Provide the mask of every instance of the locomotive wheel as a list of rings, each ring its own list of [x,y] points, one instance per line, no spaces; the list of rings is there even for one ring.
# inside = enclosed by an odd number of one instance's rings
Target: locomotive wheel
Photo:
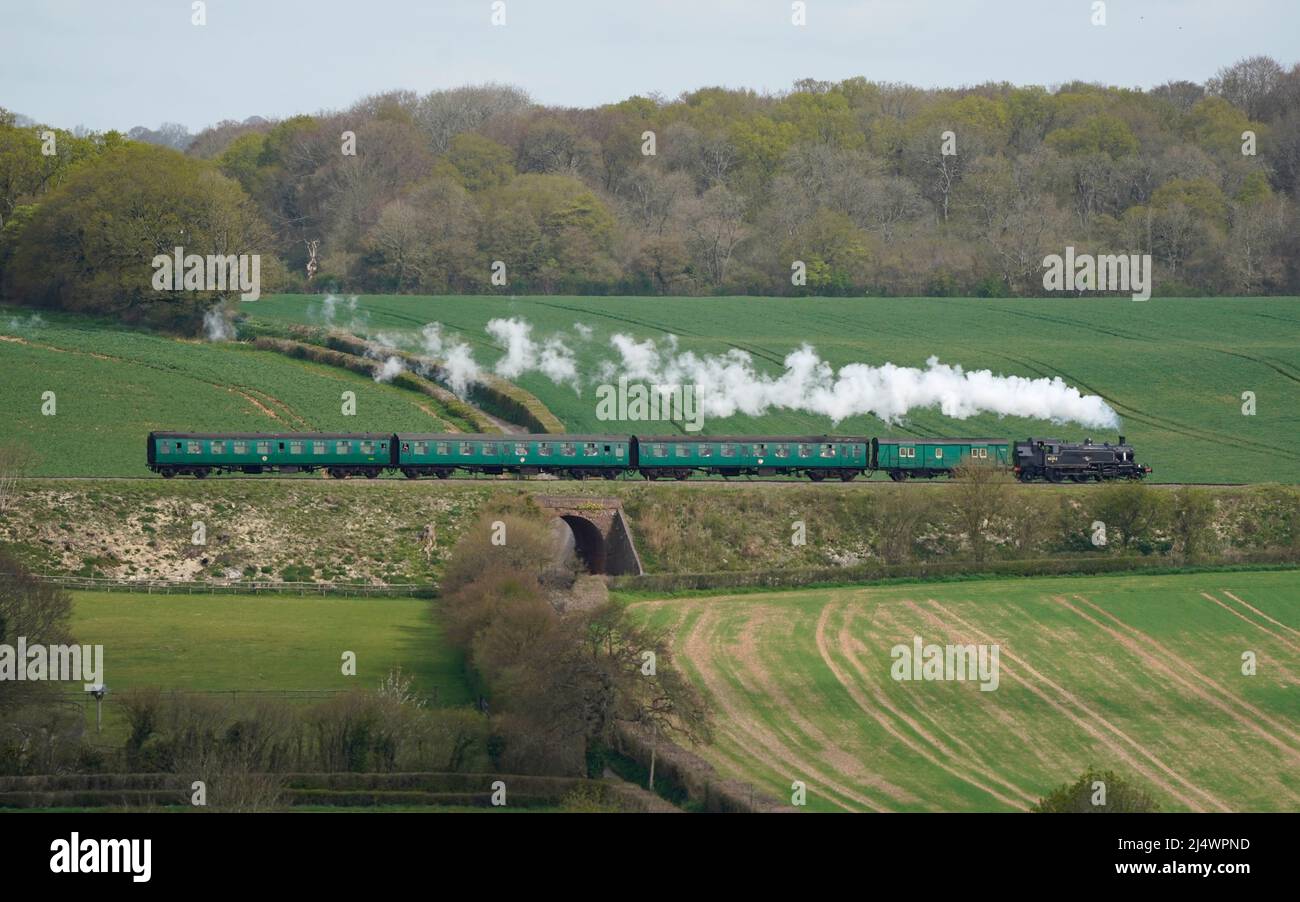
[[[845,482],[849,482],[853,481],[857,474],[852,471],[846,471],[839,474],[841,481]]]
[[[176,470],[171,467],[165,467],[160,470],[160,474],[166,479],[173,479],[176,475]]]
[[[816,482],[822,482],[825,478],[825,473],[818,471],[812,471],[808,474],[811,481]]]
[[[892,470],[889,474],[891,480],[895,482],[902,482],[907,479],[907,475],[905,472],[897,470]]]
[[[210,471],[206,468],[200,468],[193,471],[193,475],[198,479],[204,479],[208,476]]]
[[[332,478],[340,480],[348,478],[348,473],[340,468],[330,468],[329,474]]]
[[[1045,475],[1049,482],[1056,484],[1062,483],[1064,477],[1061,473],[1055,470],[1048,470]]]
[[[403,468],[402,471],[403,475],[408,479],[418,479],[420,475],[419,472],[411,468]]]
[[[450,477],[452,471],[446,470],[439,470],[435,472],[435,476],[439,479],[446,479]]]
[[[380,470],[377,468],[369,468],[363,472],[366,479],[373,479],[377,478],[380,474]]]

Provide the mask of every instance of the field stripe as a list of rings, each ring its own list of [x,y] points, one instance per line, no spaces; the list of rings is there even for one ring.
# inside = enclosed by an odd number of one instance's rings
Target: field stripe
[[[1300,639],[1300,630],[1297,630],[1277,620],[1225,589],[1221,589],[1224,595],[1229,598],[1284,630]]]
[[[1055,600],[1071,611],[1110,635],[1144,662],[1167,675],[1197,697],[1212,704],[1285,753],[1291,762],[1300,764],[1300,752],[1244,714],[1238,708],[1243,709],[1286,737],[1292,742],[1300,742],[1300,736],[1286,727],[1276,722],[1257,708],[1200,672],[1181,656],[1171,651],[1146,633],[1127,624],[1118,617],[1085,598],[1075,595],[1076,599],[1117,624],[1127,635],[1099,621],[1080,610],[1064,598],[1057,596]],[[1232,702],[1230,704],[1181,674],[1169,659],[1174,661],[1203,684]]]
[[[853,810],[851,806],[833,797],[831,792],[876,812],[887,812],[893,810],[879,802],[841,785],[806,762],[777,735],[752,725],[753,721],[736,701],[712,658],[721,640],[713,641],[720,615],[707,606],[685,639],[683,646],[710,694],[726,717],[728,723],[750,740],[742,744],[748,757],[759,760],[775,774],[788,773],[793,770],[811,777],[816,787],[823,790],[828,800],[846,810]]]
[[[904,733],[881,709],[886,709],[905,722],[942,754],[953,757],[953,753],[931,736],[913,720],[903,715],[891,704],[878,687],[873,687],[873,695],[877,703],[873,705],[856,681],[833,660],[826,636],[826,626],[836,604],[828,602],[823,608],[816,627],[817,647],[823,661],[861,710],[872,718],[884,729],[907,747],[930,763],[991,796],[1007,806],[1026,811],[1030,808],[1024,801],[1012,798],[974,778],[970,773],[963,772],[940,759],[936,754]],[[842,627],[837,639],[839,649],[854,670],[867,684],[872,682],[865,667],[853,655],[847,646],[847,622]]]
[[[1277,633],[1265,626],[1249,618],[1234,608],[1210,594],[1205,592],[1200,592],[1200,596],[1214,603],[1234,616],[1275,639],[1292,650],[1300,653],[1300,645],[1292,641],[1287,637]],[[1290,682],[1295,682],[1293,677]],[[1285,673],[1290,676],[1289,672]]]
[[[1090,709],[1073,694],[1036,670],[1028,662],[1009,651],[1004,645],[1001,651],[1002,659],[1008,659],[1023,667],[1028,674],[1057,693],[1058,698],[1051,698],[1039,685],[1018,675],[1003,664],[999,665],[1007,675],[1022,682],[1026,687],[1115,752],[1137,771],[1185,805],[1196,811],[1205,811],[1205,805],[1184,792],[1180,791],[1160,776],[1159,771],[1208,802],[1212,806],[1226,812],[1233,810],[1214,795],[1196,785],[1162,761],[1143,745],[1137,742],[1105,718]],[[929,598],[928,603],[933,605],[943,614],[990,644],[999,644],[992,637],[975,627],[935,600]],[[942,620],[914,603],[908,602],[920,613],[931,618],[941,626],[946,626]],[[1115,739],[1121,740],[1149,762],[1151,766],[1144,765],[1119,743]],[[1081,717],[1065,705],[1072,705],[1087,717]],[[1113,733],[1113,737],[1104,732],[1102,728]]]

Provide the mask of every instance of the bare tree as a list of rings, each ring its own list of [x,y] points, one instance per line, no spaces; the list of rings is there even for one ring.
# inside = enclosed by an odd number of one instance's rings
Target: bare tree
[[[985,560],[989,543],[987,534],[996,519],[1006,511],[1010,503],[1011,478],[1004,468],[983,460],[965,459],[953,472],[955,484],[951,498],[955,517],[976,561],[981,563]]]

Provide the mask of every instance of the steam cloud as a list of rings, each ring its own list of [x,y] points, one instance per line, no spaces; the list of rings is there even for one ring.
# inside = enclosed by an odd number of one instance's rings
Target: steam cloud
[[[214,306],[204,313],[203,326],[207,340],[215,342],[233,340],[236,336],[236,328],[227,311]]]
[[[784,372],[774,377],[755,371],[750,354],[734,349],[722,355],[697,355],[691,352],[678,352],[675,337],[669,336],[663,349],[652,340],[639,341],[621,333],[610,338],[621,360],[606,364],[603,374],[608,380],[625,375],[629,381],[697,386],[704,416],[725,417],[740,413],[758,417],[774,409],[792,410],[826,416],[835,424],[853,415],[870,414],[892,425],[914,410],[938,408],[946,417],[961,420],[983,413],[1074,423],[1095,428],[1118,428],[1120,418],[1099,396],[1085,395],[1060,379],[994,375],[990,370],[966,371],[961,366],[942,363],[933,355],[922,368],[854,363],[835,369],[806,344],[784,357]]]
[[[1121,419],[1100,396],[1086,395],[1058,378],[997,375],[988,369],[969,371],[931,355],[924,368],[854,363],[836,368],[805,343],[785,356],[780,374],[761,373],[748,353],[735,349],[716,355],[679,350],[677,336],[670,335],[657,342],[620,333],[610,337],[611,355],[593,367],[594,382],[615,383],[619,378],[656,385],[695,386],[703,416],[723,418],[738,414],[760,416],[779,409],[825,416],[834,424],[856,415],[871,415],[893,425],[915,410],[935,409],[957,421],[986,413],[1076,424],[1091,428],[1118,428]],[[434,321],[425,325],[419,333],[379,333],[367,336],[388,350],[404,347],[440,361],[442,380],[461,397],[489,371],[509,380],[536,372],[581,394],[583,383],[569,335],[561,333],[535,338],[533,326],[521,317],[490,319],[484,331],[505,349],[499,359],[486,369],[477,362],[469,345]],[[330,295],[323,302],[318,316],[329,325],[345,314],[357,323],[356,297],[343,300]],[[376,381],[387,381],[405,368],[401,359],[390,355],[375,370]],[[577,342],[590,341],[594,332],[589,325],[574,323]]]

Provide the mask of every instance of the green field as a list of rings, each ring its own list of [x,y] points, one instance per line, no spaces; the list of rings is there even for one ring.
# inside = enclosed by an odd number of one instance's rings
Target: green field
[[[647,622],[672,629],[677,658],[714,704],[717,720],[715,744],[698,750],[726,776],[749,780],[788,801],[793,780],[805,781],[812,810],[1019,810],[1093,766],[1125,773],[1150,791],[1164,810],[1300,810],[1300,575],[1274,572],[1073,578],[902,586],[630,602]],[[1000,683],[994,691],[982,692],[974,682],[892,680],[890,648],[920,635],[925,643],[1000,645]],[[1257,675],[1240,672],[1245,651],[1257,654]]]
[[[435,399],[389,386],[345,370],[254,350],[243,344],[181,341],[59,316],[42,325],[15,328],[8,316],[0,316],[0,411],[8,435],[28,444],[36,453],[38,475],[144,475],[145,437],[150,430],[209,431],[354,431],[438,430],[444,428]],[[342,415],[342,392],[356,392],[356,415]],[[55,415],[42,415],[43,393],[55,392]]]
[[[715,354],[736,348],[752,354],[757,365],[777,373],[785,355],[807,341],[835,367],[855,362],[923,367],[929,355],[962,367],[1030,377],[1059,375],[1071,385],[1106,398],[1122,417],[1124,432],[1161,481],[1239,482],[1300,482],[1300,298],[1089,300],[841,298],[410,297],[362,296],[358,311],[371,332],[413,330],[433,320],[464,336],[481,364],[494,364],[502,351],[483,330],[491,318],[518,316],[534,324],[534,339],[563,331],[585,372],[613,356],[607,340],[619,331],[641,339],[677,335],[681,350]],[[1049,434],[1081,439],[1084,427],[987,415],[956,422],[931,411],[917,411],[901,426],[887,427],[874,418],[856,417],[838,423],[835,433],[1023,436]],[[636,431],[634,425],[598,421],[590,384],[580,396],[534,372],[516,381],[541,399],[573,431]],[[705,432],[822,434],[833,430],[828,418],[776,410],[759,418],[736,417],[705,422]],[[245,313],[268,320],[307,323],[320,306],[318,297],[276,296],[245,305]],[[1241,395],[1247,390],[1256,393],[1257,415],[1243,417]],[[589,341],[576,334],[575,322],[593,329]]]
[[[431,615],[429,600],[406,598],[320,598],[285,596],[182,595],[76,592],[72,633],[79,643],[104,645],[104,680],[112,691],[145,686],[189,690],[313,690],[374,689],[393,667],[414,678],[414,691],[443,705],[461,705],[471,700],[459,655],[447,645]],[[357,674],[350,677],[341,673],[341,657],[346,650],[356,654]]]

